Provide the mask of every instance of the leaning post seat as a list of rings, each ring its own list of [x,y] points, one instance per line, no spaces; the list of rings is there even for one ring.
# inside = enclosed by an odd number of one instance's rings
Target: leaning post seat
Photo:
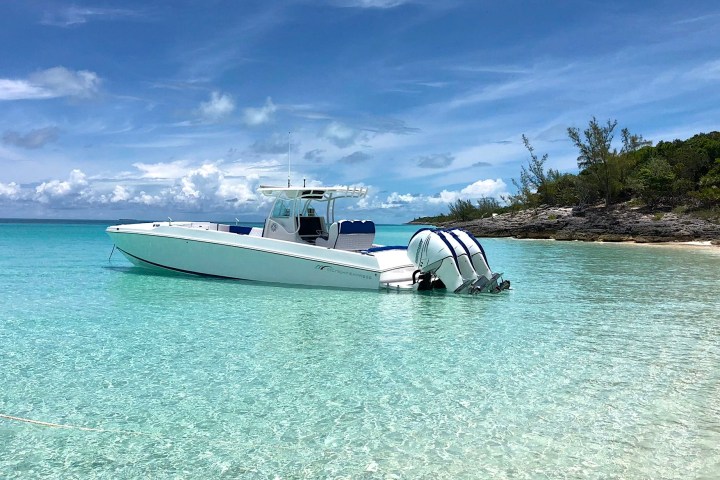
[[[309,216],[304,217],[298,217],[299,225],[298,234],[300,238],[306,241],[310,241],[314,240],[322,234],[323,228],[323,222],[321,217]]]
[[[367,249],[372,247],[376,231],[374,222],[367,220],[341,220],[332,224],[329,229],[327,240],[319,237],[316,241],[316,245],[334,249],[358,251]]]

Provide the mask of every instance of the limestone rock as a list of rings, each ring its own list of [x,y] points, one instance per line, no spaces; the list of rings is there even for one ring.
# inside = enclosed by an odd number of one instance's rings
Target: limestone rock
[[[520,238],[616,242],[634,241],[640,243],[700,241],[710,241],[714,244],[720,244],[720,225],[686,215],[671,213],[649,213],[624,205],[619,205],[607,210],[602,207],[578,208],[542,207],[498,215],[468,222],[456,222],[444,225],[465,228],[477,237],[513,237]]]

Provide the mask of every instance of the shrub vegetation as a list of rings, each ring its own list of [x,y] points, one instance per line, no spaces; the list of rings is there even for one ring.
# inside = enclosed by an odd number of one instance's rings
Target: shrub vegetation
[[[542,205],[564,207],[585,207],[602,202],[607,209],[618,203],[631,201],[632,205],[641,205],[653,210],[671,210],[692,213],[711,220],[720,218],[720,132],[700,133],[686,140],[659,143],[653,146],[640,135],[633,134],[625,128],[621,130],[622,147],[618,150],[612,147],[617,121],[611,119],[602,125],[593,116],[586,129],[568,128],[568,136],[578,150],[578,174],[560,172],[553,169],[544,169],[548,154],[538,157],[526,136],[521,136],[530,156],[527,165],[522,165],[519,178],[512,181],[517,190],[515,194],[503,199],[505,206],[493,198],[483,198],[476,202],[460,199],[448,205],[449,213],[433,217],[418,218],[416,222],[437,223],[449,221],[466,221],[486,217],[496,213],[536,208]]]

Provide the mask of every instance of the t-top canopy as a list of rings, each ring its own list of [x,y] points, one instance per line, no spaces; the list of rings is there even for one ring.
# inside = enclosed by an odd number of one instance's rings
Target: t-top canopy
[[[367,187],[349,187],[345,186],[323,187],[282,187],[262,186],[257,190],[262,194],[270,197],[296,199],[332,200],[340,198],[361,198],[367,195]]]

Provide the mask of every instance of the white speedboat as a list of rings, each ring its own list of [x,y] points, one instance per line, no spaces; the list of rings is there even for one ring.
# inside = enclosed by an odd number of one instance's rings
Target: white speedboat
[[[383,246],[374,244],[376,225],[368,220],[335,220],[335,202],[339,199],[360,199],[368,193],[366,188],[338,187],[260,187],[259,192],[274,199],[271,211],[262,228],[206,222],[180,222],[174,221],[116,225],[106,229],[118,250],[133,263],[139,266],[205,276],[299,285],[359,289],[427,290],[442,289],[458,293],[469,292],[496,292],[508,288],[510,283],[490,271],[485,254],[477,239],[463,230],[420,229],[411,239],[408,246]]]

